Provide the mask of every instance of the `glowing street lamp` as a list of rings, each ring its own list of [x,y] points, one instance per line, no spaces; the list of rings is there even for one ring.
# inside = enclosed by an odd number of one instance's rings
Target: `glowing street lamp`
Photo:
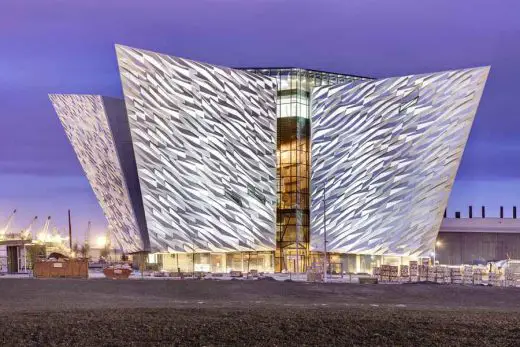
[[[432,255],[434,259],[434,265],[436,265],[437,246],[438,247],[442,247],[442,242],[439,240],[437,240],[434,246],[434,251]]]

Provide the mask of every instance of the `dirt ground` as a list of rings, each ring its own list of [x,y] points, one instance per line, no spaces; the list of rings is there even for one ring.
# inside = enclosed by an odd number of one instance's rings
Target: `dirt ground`
[[[112,346],[175,345],[227,346],[232,345],[414,345],[474,345],[517,346],[520,340],[520,289],[476,286],[454,286],[428,284],[381,285],[333,284],[314,284],[263,280],[259,281],[197,281],[147,280],[143,281],[0,279],[0,345],[108,345]]]

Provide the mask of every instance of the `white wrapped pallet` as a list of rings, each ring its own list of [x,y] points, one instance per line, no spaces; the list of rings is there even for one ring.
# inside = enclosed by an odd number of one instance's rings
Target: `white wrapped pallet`
[[[436,271],[436,267],[434,266],[429,266],[428,269],[428,281],[431,282],[436,282],[436,275],[437,277]]]
[[[409,266],[407,265],[400,265],[400,281],[403,283],[409,282],[410,280]]]
[[[505,271],[505,285],[508,286],[514,286],[515,284],[515,278],[513,270],[509,268],[506,268]]]
[[[482,283],[482,269],[478,268],[475,268],[473,272],[473,284],[476,285],[481,285]]]
[[[435,269],[435,282],[440,284],[444,284],[445,283],[446,271],[446,267],[444,266],[436,266]]]
[[[419,281],[419,277],[418,262],[416,261],[410,261],[409,263],[410,269],[409,267],[410,275],[410,281],[413,282],[417,282]]]
[[[463,277],[463,283],[466,284],[473,284],[473,267],[471,266],[466,265],[464,266]]]
[[[373,267],[373,275],[376,276],[380,276],[380,267]]]
[[[500,286],[499,274],[498,274],[495,272],[490,272],[488,276],[488,284],[494,286]]]
[[[423,265],[419,265],[418,269],[419,277],[419,281],[422,282],[427,281],[428,279],[428,266]]]
[[[380,280],[382,283],[386,283],[390,282],[390,266],[388,265],[381,265],[380,270]]]
[[[444,282],[445,284],[449,284],[452,283],[451,274],[451,269],[449,267],[445,266],[444,267]]]
[[[462,273],[461,268],[457,267],[455,268],[451,268],[451,283],[456,284],[462,284],[463,282],[463,277]]]
[[[390,271],[389,276],[390,278],[390,282],[398,282],[399,280],[399,267],[397,266],[390,266]]]
[[[418,275],[418,262],[416,261],[410,261],[409,264],[410,276],[417,277]]]

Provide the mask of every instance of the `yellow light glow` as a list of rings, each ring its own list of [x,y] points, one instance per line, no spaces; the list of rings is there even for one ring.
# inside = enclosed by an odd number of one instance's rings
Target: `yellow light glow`
[[[438,247],[442,246],[442,242],[438,241],[436,243],[437,248]]]
[[[65,238],[58,234],[51,235],[47,233],[42,232],[37,234],[37,241],[43,242],[46,243],[55,243],[59,244],[68,239],[69,238]]]
[[[98,236],[96,240],[96,245],[100,248],[102,248],[106,246],[107,242],[107,238],[104,236]]]

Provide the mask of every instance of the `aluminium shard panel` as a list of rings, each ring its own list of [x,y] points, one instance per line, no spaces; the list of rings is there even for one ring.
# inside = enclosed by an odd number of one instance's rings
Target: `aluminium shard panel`
[[[378,255],[391,254],[417,256],[428,256],[432,250],[460,161],[489,71],[488,67],[478,68],[343,84],[316,88],[312,95],[312,151],[311,245],[312,249],[323,249],[325,233],[328,251]]]
[[[276,162],[276,105],[277,87],[275,79],[239,70],[230,69],[122,46],[116,46],[118,60],[140,182],[151,246],[154,251],[184,252],[273,250],[275,246]]]
[[[129,131],[124,122],[125,117],[123,101],[94,95],[63,95],[55,94],[50,96],[51,101],[96,196],[108,221],[109,227],[115,238],[122,248],[129,253],[147,250],[148,241],[146,235],[143,215],[139,213],[140,192],[135,185],[129,190],[127,179],[136,180],[137,176],[131,172],[135,169],[132,151],[128,149],[129,136],[124,133]]]

